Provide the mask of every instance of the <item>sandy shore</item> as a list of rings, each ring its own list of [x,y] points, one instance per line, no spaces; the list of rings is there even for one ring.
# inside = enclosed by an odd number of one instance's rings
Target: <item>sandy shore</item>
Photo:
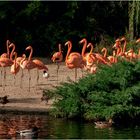
[[[51,76],[47,79],[43,78],[43,72],[41,71],[39,71],[39,81],[37,86],[37,71],[38,70],[34,69],[30,71],[31,79],[31,83],[30,92],[29,89],[29,75],[27,70],[25,70],[23,71],[24,75],[22,79],[21,81],[21,70],[20,71],[16,76],[14,79],[14,75],[10,73],[10,68],[6,68],[6,79],[4,83],[4,74],[0,75],[0,97],[2,97],[6,95],[9,95],[8,99],[9,101],[9,103],[5,104],[6,105],[0,104],[0,112],[2,113],[6,111],[13,112],[29,112],[36,113],[38,112],[47,113],[48,111],[52,106],[52,100],[50,100],[46,105],[46,102],[42,102],[41,99],[43,92],[44,89],[50,89],[54,87],[52,86],[59,86],[60,82],[64,82],[68,80],[69,78],[73,80],[75,79],[75,72],[74,68],[73,70],[68,69],[65,65],[65,63],[61,63],[59,70],[58,83],[57,80],[57,76],[56,71],[57,65],[53,63],[48,63],[47,60],[44,59],[44,61],[49,70],[49,75]],[[78,69],[78,73],[77,77],[80,78],[82,75],[82,73],[80,69]],[[22,80],[22,88],[19,86],[21,86],[21,82]],[[5,88],[4,89],[4,84],[6,84]]]

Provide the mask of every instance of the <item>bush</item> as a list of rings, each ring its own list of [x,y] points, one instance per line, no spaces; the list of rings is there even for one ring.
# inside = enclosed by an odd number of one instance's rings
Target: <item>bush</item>
[[[120,119],[131,120],[138,118],[140,115],[140,62],[138,61],[135,63],[136,64],[124,61],[113,65],[112,67],[104,66],[106,65],[100,66],[100,67],[99,71],[95,74],[90,74],[76,82],[67,83],[63,83],[58,88],[57,86],[55,90],[49,90],[48,93],[58,97],[59,95],[58,101],[54,102],[54,106],[53,113],[57,116],[69,118],[74,118],[76,117],[81,118],[87,120],[106,120],[110,118],[116,119],[116,120]]]

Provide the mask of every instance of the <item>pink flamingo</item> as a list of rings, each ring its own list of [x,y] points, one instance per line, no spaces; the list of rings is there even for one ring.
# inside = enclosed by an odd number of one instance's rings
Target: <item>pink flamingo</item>
[[[80,44],[83,43],[82,53],[81,54],[85,63],[85,68],[84,66],[85,70],[91,71],[89,72],[91,73],[95,73],[95,72],[97,68],[95,64],[93,63],[96,62],[97,58],[96,60],[94,53],[93,55],[93,45],[87,44],[87,42],[86,38],[84,38],[79,42]],[[90,47],[91,47],[90,52],[86,53],[85,52],[87,47],[88,49],[90,45]]]
[[[30,70],[36,68],[37,67],[35,63],[31,60],[32,56],[33,50],[31,46],[29,46],[25,49],[28,50],[30,50],[30,54],[27,61],[26,56],[25,54],[24,56],[20,63],[20,67],[23,69],[27,69],[28,70],[29,78],[29,93],[30,91],[30,80],[31,82]]]
[[[8,40],[6,41],[7,53],[3,53],[0,57],[5,58],[9,58],[10,53],[9,50],[9,45],[12,43]]]
[[[15,49],[15,46],[12,42],[9,46],[9,48],[13,47],[12,51],[10,55],[10,59],[5,57],[1,57],[0,60],[0,66],[4,68],[4,83],[3,90],[5,90],[6,76],[6,71],[5,67],[8,67],[12,65],[13,64],[13,60],[12,59],[13,53]]]
[[[10,70],[12,74],[14,74],[14,80],[16,77],[15,77],[16,75],[19,71],[20,70],[20,65],[16,62],[16,59],[17,59],[17,53],[16,52],[13,53],[13,56],[15,56],[15,58],[14,58],[14,63],[12,64],[12,66],[11,66],[11,70]],[[15,82],[14,82],[14,85],[15,85]],[[17,81],[15,80],[15,81]]]
[[[2,55],[0,57],[3,58],[9,58],[9,49],[10,41],[8,40],[6,41],[7,53],[0,54]],[[2,76],[2,69],[1,71],[1,78]],[[1,67],[1,66],[0,65],[0,67]],[[1,84],[2,86],[2,83]]]
[[[61,44],[58,45],[59,51],[54,53],[51,59],[54,63],[55,61],[57,65],[57,85],[58,83],[58,75],[59,67],[61,66],[59,66],[63,59],[62,49],[61,48]]]
[[[82,68],[80,69],[84,68],[84,62],[82,56],[79,54],[81,53],[75,52],[70,53],[72,48],[72,44],[71,41],[67,41],[65,44],[65,46],[68,46],[68,49],[65,61],[66,65],[69,69],[71,69],[75,68],[75,82],[77,78],[77,68]]]

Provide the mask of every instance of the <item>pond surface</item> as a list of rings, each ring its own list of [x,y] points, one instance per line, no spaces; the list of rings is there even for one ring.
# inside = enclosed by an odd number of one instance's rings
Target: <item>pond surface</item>
[[[115,127],[102,129],[98,128],[95,128],[95,127],[94,123],[88,123],[75,121],[59,119],[55,119],[47,116],[39,115],[0,115],[0,139],[5,139],[13,137],[9,133],[9,128],[13,127],[15,126],[18,131],[24,130],[34,126],[36,126],[39,128],[39,132],[37,137],[35,137],[33,138],[45,139],[93,139],[140,139],[140,127],[136,126],[127,128],[128,127]],[[29,138],[29,139],[34,137],[29,135],[25,136],[16,135],[15,137],[19,139]]]

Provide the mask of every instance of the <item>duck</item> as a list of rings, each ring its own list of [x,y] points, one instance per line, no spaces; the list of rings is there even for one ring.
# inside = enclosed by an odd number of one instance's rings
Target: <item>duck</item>
[[[8,103],[10,101],[8,99],[9,95],[4,95],[6,96],[0,97],[0,103],[3,104],[3,105]]]
[[[18,134],[22,137],[30,137],[35,138],[33,137],[38,137],[39,128],[35,126],[33,128],[29,129],[28,129],[17,131],[15,132]]]
[[[95,123],[95,127],[98,128],[107,128],[111,127],[113,123],[114,123],[112,119],[107,120],[109,121],[98,121],[93,123]]]

